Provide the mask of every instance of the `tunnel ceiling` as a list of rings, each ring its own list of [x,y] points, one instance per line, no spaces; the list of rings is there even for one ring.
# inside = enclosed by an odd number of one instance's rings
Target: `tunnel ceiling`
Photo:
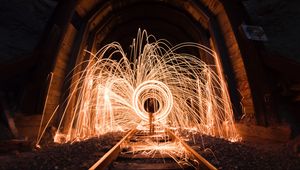
[[[82,40],[81,47],[89,50],[95,52],[105,45],[111,42],[116,41],[120,43],[125,51],[128,52],[133,39],[136,35],[139,28],[142,30],[145,29],[149,34],[153,34],[158,39],[166,39],[173,45],[174,45],[184,42],[193,42],[200,43],[206,46],[210,46],[209,40],[210,36],[209,25],[209,18],[212,14],[203,4],[197,1],[185,1],[175,0],[171,1],[167,0],[147,0],[141,1],[137,0],[123,1],[112,0],[114,1],[80,1],[76,6],[76,18],[71,20],[75,20],[75,27],[83,32],[81,42]],[[217,0],[216,2],[210,4],[213,8],[217,9],[220,4]]]
[[[92,32],[91,36],[95,37],[96,47],[98,49],[104,45],[113,41],[118,41],[126,50],[132,42],[132,40],[136,35],[138,29],[146,29],[148,33],[153,34],[156,38],[161,39],[165,39],[169,41],[173,45],[184,42],[196,42],[206,44],[208,44],[208,30],[206,30],[190,16],[183,11],[175,7],[169,6],[165,3],[159,2],[153,1],[155,2],[140,3],[136,3],[118,8],[113,11],[105,17],[102,22],[99,22]]]
[[[138,1],[134,0],[125,2],[117,1],[109,1],[97,4],[91,7],[90,11],[83,17],[87,22],[86,33],[88,29],[87,49],[95,52],[108,43],[115,41],[119,42],[122,46],[126,53],[130,53],[130,46],[134,37],[136,37],[138,29],[145,30],[150,34],[152,34],[158,39],[166,39],[173,45],[174,45],[184,42],[194,42],[209,46],[209,36],[210,38],[208,27],[206,22],[199,22],[199,20],[207,20],[206,16],[201,11],[196,4],[194,4],[198,11],[193,14],[188,12],[184,8],[189,2],[184,3],[181,1],[160,1],[156,0],[148,1]],[[83,14],[80,13],[79,7],[92,5],[82,1],[83,4],[77,6],[77,11],[79,16]],[[189,49],[195,54],[200,52],[195,49]],[[199,16],[200,14],[204,16]]]

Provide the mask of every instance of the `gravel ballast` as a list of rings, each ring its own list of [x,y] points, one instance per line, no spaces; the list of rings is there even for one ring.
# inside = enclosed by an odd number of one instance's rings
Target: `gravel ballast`
[[[264,170],[269,169],[300,169],[300,158],[292,150],[288,144],[281,144],[273,145],[244,142],[230,142],[223,139],[208,136],[199,134],[185,134],[185,138],[191,139],[187,143],[216,167],[219,169],[260,169]],[[118,132],[116,133],[109,133],[97,138],[92,138],[85,141],[61,144],[53,144],[40,150],[35,150],[28,152],[22,152],[16,151],[0,156],[0,169],[66,169],[87,169],[91,166],[113,146],[120,140],[125,133]]]

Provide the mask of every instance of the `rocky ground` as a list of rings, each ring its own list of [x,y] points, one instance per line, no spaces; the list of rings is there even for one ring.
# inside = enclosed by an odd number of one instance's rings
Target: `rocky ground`
[[[254,169],[269,170],[285,170],[300,169],[300,158],[292,151],[292,146],[287,144],[271,143],[271,142],[263,144],[259,143],[247,142],[246,141],[233,143],[225,140],[198,134],[194,134],[194,140],[188,141],[189,145],[204,157],[216,167],[219,169],[233,169],[250,170]]]
[[[300,169],[300,158],[291,149],[289,145],[281,144],[271,145],[273,144],[262,145],[257,143],[241,142],[234,143],[221,139],[198,134],[185,134],[185,138],[192,139],[187,143],[199,153],[219,169],[262,169],[260,170],[273,169]],[[98,138],[93,138],[82,142],[78,142],[63,144],[53,144],[40,150],[22,152],[17,150],[0,156],[0,169],[80,169],[87,169],[92,165],[106,152],[115,144],[119,141],[124,133],[110,133]]]
[[[20,152],[20,149],[13,151],[9,153],[1,154],[0,152],[0,169],[7,170],[14,170],[45,169],[49,169],[56,170],[54,169],[73,170],[87,169],[91,166],[113,146],[121,139],[124,133],[109,133],[98,138],[94,138],[90,139],[80,142],[69,143],[63,144],[51,144],[47,146],[40,150],[35,150],[23,152]]]

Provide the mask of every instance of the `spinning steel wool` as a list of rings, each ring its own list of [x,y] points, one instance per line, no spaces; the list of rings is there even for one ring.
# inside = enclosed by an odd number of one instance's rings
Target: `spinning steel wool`
[[[107,132],[132,129],[136,127],[141,128],[145,128],[149,122],[149,114],[153,114],[153,125],[161,127],[165,127],[173,129],[187,129],[199,131],[205,134],[221,137],[230,140],[236,140],[238,137],[234,125],[233,113],[227,87],[223,77],[220,65],[216,53],[208,48],[202,45],[194,43],[184,43],[171,47],[167,41],[163,40],[157,40],[152,36],[147,34],[146,31],[141,32],[139,31],[136,39],[133,40],[131,54],[127,56],[120,45],[116,42],[107,45],[102,48],[95,54],[88,52],[91,56],[89,60],[84,62],[85,69],[82,72],[78,73],[80,78],[72,84],[73,90],[68,98],[55,138],[55,142],[64,142],[84,139],[100,135]],[[201,50],[208,54],[215,61],[216,65],[209,65],[204,62],[198,57],[190,54],[176,52],[180,49],[187,48],[187,47]],[[151,105],[153,113],[148,112],[149,100],[153,101]],[[75,105],[70,104],[72,100],[75,101]]]

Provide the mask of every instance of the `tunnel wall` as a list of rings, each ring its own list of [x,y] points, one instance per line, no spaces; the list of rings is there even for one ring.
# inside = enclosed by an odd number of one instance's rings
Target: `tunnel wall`
[[[260,122],[260,115],[264,114],[262,106],[253,104],[263,102],[262,96],[253,95],[253,90],[255,90],[257,84],[262,83],[263,79],[257,79],[254,74],[252,67],[254,63],[250,60],[255,60],[255,56],[247,56],[242,54],[247,54],[247,48],[241,46],[245,45],[244,40],[240,34],[238,28],[240,24],[245,22],[243,14],[239,13],[243,8],[240,2],[236,1],[214,0],[188,1],[166,1],[165,3],[177,6],[188,13],[205,28],[208,30],[212,38],[212,41],[222,61],[224,73],[230,87],[230,91],[232,91],[232,86],[237,88],[238,91],[231,92],[231,96],[238,97],[238,101],[233,102],[239,119],[244,113],[247,117],[252,118],[256,117],[256,122]],[[52,114],[60,103],[65,100],[71,82],[66,83],[66,76],[76,64],[80,63],[85,57],[82,51],[89,46],[89,35],[98,22],[112,11],[115,5],[123,5],[122,3],[118,4],[117,1],[109,1],[109,2],[98,0],[82,0],[77,3],[69,18],[64,19],[65,25],[65,32],[61,34],[60,43],[57,49],[57,53],[53,55],[54,61],[52,70],[53,76],[52,81],[47,92],[48,97],[45,101],[45,112],[46,118],[44,122],[49,119]],[[251,86],[250,81],[256,81],[256,84]],[[58,13],[69,12],[63,10],[56,12]],[[134,3],[134,0],[125,3]],[[238,110],[241,102],[242,108]],[[251,41],[246,44],[251,46]],[[235,12],[235,8],[240,10]]]

